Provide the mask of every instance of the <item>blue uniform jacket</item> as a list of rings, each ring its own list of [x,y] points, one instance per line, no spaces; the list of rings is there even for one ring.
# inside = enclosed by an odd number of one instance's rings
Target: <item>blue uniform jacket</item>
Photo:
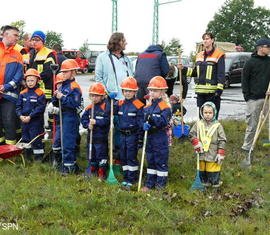
[[[81,103],[81,98],[82,94],[81,89],[77,82],[76,82],[74,78],[73,79],[64,81],[62,84],[62,86],[58,89],[63,95],[60,100],[61,100],[62,112],[76,112],[77,114],[77,109],[80,107]],[[57,106],[58,107],[59,106],[59,102],[57,98],[54,96],[53,95],[52,101],[53,105]]]
[[[143,108],[144,104],[139,100],[134,97],[133,99],[127,100],[128,99],[117,101],[115,107],[115,114],[118,115],[119,119],[119,128],[123,130],[137,130],[137,134],[141,133],[142,132],[143,120],[144,119],[143,114]]]
[[[144,109],[145,117],[149,117],[149,123],[151,126],[150,131],[149,129],[149,134],[151,134],[151,129],[165,129],[168,125],[172,115],[170,107],[166,104],[166,102],[161,99],[155,99],[157,100],[153,100],[151,105],[146,106]]]
[[[93,119],[97,120],[95,126],[94,124],[93,134],[93,138],[107,138],[110,126],[110,105],[108,101],[106,100],[101,101],[101,102],[94,105],[94,115]],[[89,105],[85,110],[82,116],[81,121],[83,127],[87,129],[88,129],[89,123],[90,118],[91,120],[91,111],[93,106]]]
[[[46,100],[44,92],[39,88],[36,87],[31,89],[27,88],[22,91],[21,92],[18,99],[16,106],[16,112],[18,116],[30,116],[31,118],[42,117],[43,119],[43,115],[45,110],[46,104]]]
[[[169,65],[165,54],[160,46],[152,45],[147,48],[147,50],[139,55],[136,64],[135,73],[135,77],[137,81],[141,84],[141,83],[148,84],[151,79],[155,76],[161,76],[165,78],[167,75],[169,71]]]

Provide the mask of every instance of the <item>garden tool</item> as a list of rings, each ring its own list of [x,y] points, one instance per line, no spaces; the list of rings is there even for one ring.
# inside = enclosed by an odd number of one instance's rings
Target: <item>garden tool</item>
[[[184,137],[189,135],[190,126],[184,124],[184,117],[183,112],[184,114],[183,103],[183,90],[182,77],[182,73],[180,69],[179,74],[179,83],[180,91],[179,89],[180,105],[180,109],[181,125],[179,125],[178,130],[179,133],[178,134],[179,138]],[[179,45],[178,50],[178,64],[181,65],[181,50]]]
[[[269,147],[270,145],[270,114],[268,114],[268,140],[263,142],[263,147]],[[270,99],[268,95],[268,107],[270,111]]]
[[[140,191],[141,187],[142,177],[143,169],[145,154],[146,150],[146,146],[148,133],[147,129],[144,133],[143,143],[142,152],[141,163],[140,167],[140,171],[138,185],[138,192]],[[148,123],[148,121],[145,122]]]
[[[92,153],[93,133],[93,126],[91,130],[90,128],[89,139],[89,144],[88,159],[89,165],[87,169],[86,170],[85,174],[86,176],[90,176],[92,172],[91,171],[91,165]],[[90,115],[89,119],[93,119],[94,117],[94,105],[92,101],[91,116]]]
[[[114,129],[113,122],[113,99],[111,99],[110,122],[110,154],[110,161],[109,174],[106,181],[110,184],[113,185],[117,185],[119,184],[117,179],[115,177],[113,169],[113,127]]]
[[[190,189],[193,190],[199,190],[203,191],[205,190],[205,186],[202,183],[200,177],[200,164],[199,159],[200,157],[199,152],[196,152],[197,157],[196,155],[197,160],[196,163],[197,161],[196,175],[195,179]],[[199,126],[197,122],[197,133],[198,137],[197,137],[199,140]]]
[[[259,119],[256,130],[255,134],[251,147],[247,156],[242,162],[241,165],[243,167],[247,167],[251,165],[251,159],[254,148],[256,144],[256,142],[266,121],[269,116],[270,111],[269,106],[269,104],[267,109],[267,103],[270,102],[270,97],[268,94],[265,98],[264,103],[262,109],[260,113]],[[270,91],[270,82],[268,86],[268,91]]]

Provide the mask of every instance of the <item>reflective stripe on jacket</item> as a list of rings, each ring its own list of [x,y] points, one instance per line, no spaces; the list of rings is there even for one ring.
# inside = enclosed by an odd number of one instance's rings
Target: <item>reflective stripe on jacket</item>
[[[18,97],[21,82],[23,78],[23,63],[21,54],[16,50],[15,51],[14,46],[8,47],[10,48],[5,48],[4,42],[0,42],[0,85],[4,85],[4,93],[0,95],[10,101],[16,102]]]
[[[195,93],[203,93],[201,94],[215,93],[216,90],[219,89],[223,90],[224,85],[225,81],[225,65],[224,52],[218,49],[213,49],[211,52],[206,55],[205,56],[205,51],[200,52],[196,57],[195,69],[188,68],[185,70],[188,77],[196,77],[198,78],[198,82],[195,86]]]
[[[40,87],[45,93],[46,99],[51,99],[52,95],[53,79],[53,74],[50,68],[50,64],[55,64],[56,59],[55,58],[55,52],[52,50],[45,47],[42,48],[42,49],[35,54],[31,53],[30,58],[30,62],[29,67],[32,68],[37,69],[40,74],[42,80],[40,82]]]

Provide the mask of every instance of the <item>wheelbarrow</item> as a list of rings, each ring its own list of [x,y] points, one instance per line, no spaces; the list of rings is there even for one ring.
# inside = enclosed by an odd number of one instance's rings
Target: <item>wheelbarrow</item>
[[[26,148],[32,144],[35,140],[41,136],[42,136],[46,133],[41,133],[34,138],[28,143],[21,143],[21,141],[22,139],[19,140],[16,145],[0,145],[0,159],[5,160],[6,160],[14,165],[16,165],[14,161],[13,161],[9,159],[15,156],[20,156],[24,167],[25,167],[25,162],[24,157],[22,153],[24,148]]]

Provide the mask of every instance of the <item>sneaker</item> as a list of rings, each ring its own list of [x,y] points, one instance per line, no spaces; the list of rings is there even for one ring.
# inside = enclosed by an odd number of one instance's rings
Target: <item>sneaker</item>
[[[141,190],[141,191],[146,192],[150,190],[151,189],[147,187],[143,187]]]
[[[223,183],[221,180],[218,184],[212,185],[213,188],[217,188],[221,186]]]
[[[123,187],[127,186],[128,182],[124,181],[121,183],[121,186],[125,186]]]
[[[131,188],[133,184],[129,183],[128,184],[127,182],[126,187]]]

